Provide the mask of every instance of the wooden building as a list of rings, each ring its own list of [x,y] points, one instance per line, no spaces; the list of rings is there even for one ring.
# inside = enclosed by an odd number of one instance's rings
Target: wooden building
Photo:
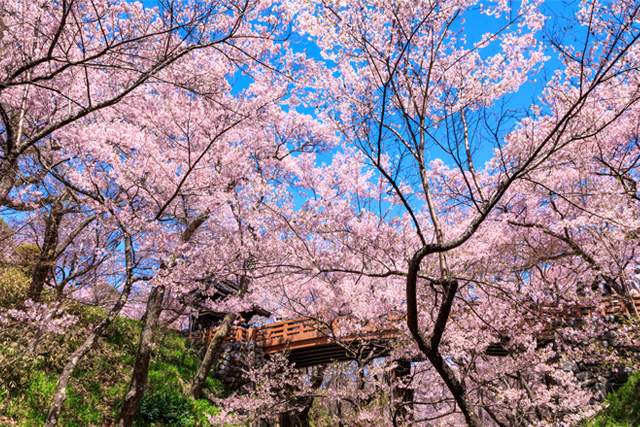
[[[197,290],[192,293],[193,303],[197,311],[196,315],[190,316],[189,323],[189,331],[199,331],[211,327],[216,327],[221,323],[226,313],[213,311],[206,306],[206,301],[219,301],[237,293],[240,285],[228,280],[223,281],[212,281],[208,290]],[[268,317],[272,314],[268,311],[258,306],[254,306],[250,311],[239,313],[248,322],[256,315]]]

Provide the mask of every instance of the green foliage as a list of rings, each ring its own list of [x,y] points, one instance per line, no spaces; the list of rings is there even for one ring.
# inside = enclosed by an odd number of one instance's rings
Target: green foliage
[[[36,263],[41,253],[41,249],[37,245],[29,244],[25,244],[19,246],[15,248],[12,255],[14,259],[15,265],[20,268],[25,272],[29,272]]]
[[[3,246],[8,247],[10,243],[13,239],[15,235],[14,230],[0,217],[0,245],[5,245]]]
[[[0,307],[11,308],[26,300],[27,293],[29,288],[29,279],[24,272],[19,269],[8,266],[0,266]]]
[[[26,421],[20,425],[27,426],[39,426],[43,424],[45,420],[49,402],[56,385],[57,379],[56,374],[46,374],[40,371],[35,371],[29,377],[29,382],[22,394],[18,397],[20,405],[15,404],[11,405],[2,405],[0,408],[4,410],[0,412],[0,424],[7,419],[17,420],[22,419]],[[0,403],[6,402],[7,394],[0,390]],[[4,417],[1,413],[4,412]]]
[[[142,421],[147,423],[152,422],[160,422],[164,424],[169,424],[182,427],[187,426],[191,418],[193,407],[192,401],[181,394],[173,392],[163,391],[158,393],[149,393],[145,394],[138,410],[137,417]]]
[[[177,392],[168,390],[161,390],[163,391],[152,393],[148,393],[144,396],[137,413],[137,421],[136,425],[143,426],[150,426],[159,423],[166,426],[191,427],[209,425],[204,414],[215,415],[217,409],[208,401],[204,399],[194,401]]]
[[[149,369],[149,387],[143,398],[137,414],[136,425],[145,426],[157,425],[194,427],[208,425],[204,413],[214,415],[218,409],[207,400],[203,399],[196,401],[188,398],[180,391],[186,389],[187,381],[183,380],[194,377],[199,367],[199,360],[194,350],[190,348],[187,341],[175,334],[164,333],[157,338],[159,355],[156,360],[151,363]],[[219,395],[224,392],[221,381],[208,377],[206,386],[209,392]]]
[[[640,426],[640,372],[636,372],[631,376],[626,384],[615,393],[609,395],[607,402],[610,405],[598,415],[594,420],[589,423],[589,427],[636,427]]]
[[[79,317],[74,334],[48,336],[41,344],[37,356],[28,356],[24,351],[33,333],[28,327],[7,327],[0,324],[0,425],[41,426],[44,422],[59,374],[67,358],[85,339],[88,325],[99,323],[106,313],[102,309],[71,302],[65,308],[65,312]],[[59,424],[66,427],[102,426],[104,417],[117,418],[124,393],[128,389],[140,331],[140,322],[129,319],[117,318],[105,332],[93,351],[79,363],[69,387]],[[203,427],[208,426],[204,413],[213,414],[218,410],[207,400],[194,401],[186,396],[187,385],[199,367],[198,353],[185,338],[174,331],[162,330],[155,337],[156,345],[149,371],[148,389],[137,415],[136,426],[174,426]],[[16,269],[0,268],[0,307],[8,307],[25,299],[29,278]],[[221,395],[224,386],[217,380],[210,377],[207,381],[207,394]]]

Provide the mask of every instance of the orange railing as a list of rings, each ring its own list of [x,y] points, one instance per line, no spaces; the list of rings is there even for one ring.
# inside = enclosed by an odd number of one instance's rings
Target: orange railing
[[[319,327],[317,322],[308,318],[302,318],[300,319],[290,320],[267,325],[260,328],[256,328],[255,341],[260,343],[275,342],[283,342],[289,340],[293,340],[300,339],[307,335],[312,334],[314,338],[319,334],[318,329]]]
[[[321,332],[319,323],[315,320],[308,318],[302,318],[274,323],[256,328],[246,328],[239,326],[234,326],[226,336],[224,343],[255,341],[263,346],[265,353],[272,353],[295,347],[302,347],[329,343],[331,340],[327,331]],[[560,321],[566,319],[583,317],[596,314],[601,316],[612,315],[628,314],[627,308],[619,297],[614,296],[603,298],[603,304],[596,306],[583,306],[552,303],[536,305],[533,308],[538,314],[554,321]],[[364,324],[365,335],[360,334],[348,337],[345,339],[372,338],[378,337],[393,338],[397,336],[398,332],[393,325],[403,319],[402,313],[393,313],[385,317],[386,322],[391,323],[386,329],[380,330],[370,323]],[[192,332],[190,336],[192,340],[199,340],[203,342],[210,342],[218,328],[210,328],[203,331]],[[345,318],[339,318],[331,323],[332,331],[336,334],[340,334],[340,323],[349,320]],[[633,297],[636,308],[640,311],[640,294]]]
[[[246,328],[238,326],[233,327],[227,335],[224,342],[225,343],[256,341],[262,345],[266,353],[282,351],[294,342],[301,346],[321,344],[330,342],[329,331],[320,332],[322,328],[327,329],[326,325],[322,326],[315,320],[308,318],[300,318],[271,324],[256,328]],[[367,323],[364,327],[367,338],[379,336],[389,337],[398,335],[394,327],[378,332],[378,329]],[[202,331],[192,332],[190,336],[192,340],[199,340],[203,342],[210,342],[218,329],[213,327]],[[342,318],[331,322],[331,328],[334,334],[340,334],[340,322],[346,320]],[[387,316],[387,321],[398,322],[402,316]],[[355,339],[366,337],[361,335],[345,338],[348,339]]]
[[[247,329],[243,327],[237,326],[233,326],[230,331],[225,338],[224,343],[237,342],[243,342],[250,341],[254,338],[251,335],[255,329]],[[218,328],[213,327],[200,331],[195,331],[191,332],[190,337],[191,340],[196,340],[204,342],[208,342],[212,340]]]
[[[543,304],[534,306],[538,314],[551,318],[555,320],[585,317],[591,315],[597,315],[601,316],[610,315],[628,315],[629,311],[622,300],[619,296],[604,297],[601,304],[589,306],[573,305],[554,303]],[[640,294],[632,297],[637,310],[640,311]]]

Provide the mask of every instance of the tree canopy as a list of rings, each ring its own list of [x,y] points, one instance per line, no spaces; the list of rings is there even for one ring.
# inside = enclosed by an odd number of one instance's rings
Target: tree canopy
[[[74,369],[118,315],[142,319],[138,353],[118,424],[129,427],[145,392],[155,330],[164,325],[180,329],[197,310],[193,295],[215,295],[214,282],[234,282],[235,295],[208,301],[208,309],[226,316],[188,390],[197,399],[235,315],[260,305],[282,319],[309,318],[326,325],[342,325],[330,338],[352,355],[355,362],[303,373],[278,356],[249,374],[254,389],[216,402],[222,411],[211,423],[248,423],[276,419],[281,413],[307,414],[314,398],[342,425],[575,425],[600,411],[603,399],[578,383],[565,366],[578,360],[637,369],[638,312],[634,300],[639,232],[640,2],[575,2],[446,0],[378,1],[159,0],[153,7],[123,0],[0,1],[0,261],[22,267],[31,283],[23,302],[0,310],[0,322],[27,322],[34,330],[27,352],[34,355],[46,334],[79,334],[84,338],[62,369],[45,425],[56,426]],[[579,324],[543,314],[545,307],[573,313],[580,307],[603,307],[603,288],[620,299],[628,316],[615,322],[590,314],[579,315]],[[382,330],[391,313],[399,314],[399,339],[384,342],[383,359],[366,350],[368,341],[349,339],[374,324]],[[104,306],[105,318],[90,329],[77,330],[62,306],[70,299]],[[498,343],[507,355],[499,360],[486,354]],[[596,339],[615,332],[615,346]]]

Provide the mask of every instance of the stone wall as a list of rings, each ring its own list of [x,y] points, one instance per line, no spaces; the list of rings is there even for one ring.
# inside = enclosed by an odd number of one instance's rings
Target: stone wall
[[[239,343],[232,343],[224,345],[221,349],[218,358],[218,366],[217,375],[223,383],[227,390],[234,391],[243,389],[251,386],[244,371],[264,365],[265,360],[262,346],[253,341]]]
[[[573,372],[575,376],[576,380],[580,382],[583,388],[590,389],[593,393],[593,401],[602,402],[606,399],[606,395],[611,392],[615,391],[625,384],[633,370],[622,365],[612,367],[601,363],[587,363],[583,361],[565,361],[562,368],[566,372]],[[594,338],[603,348],[616,347],[616,331],[607,331],[604,335]],[[604,320],[613,323],[621,320],[611,316],[605,316]],[[590,342],[576,342],[572,345],[585,346]]]
[[[626,383],[632,370],[629,368],[621,365],[613,368],[607,368],[598,363],[570,362],[565,362],[562,369],[566,372],[573,372],[577,381],[581,383],[582,388],[590,389],[593,393],[593,401],[603,402],[607,394],[616,390]]]

